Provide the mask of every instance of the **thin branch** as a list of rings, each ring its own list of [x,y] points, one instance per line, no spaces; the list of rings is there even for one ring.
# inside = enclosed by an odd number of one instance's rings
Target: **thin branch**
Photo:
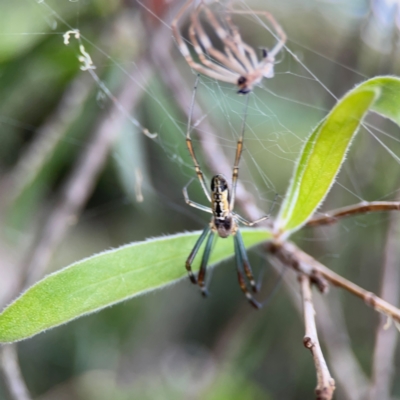
[[[332,211],[328,212],[321,216],[313,217],[309,222],[308,220],[307,226],[313,226],[331,224],[337,222],[341,218],[355,215],[359,214],[363,214],[373,212],[387,211],[394,210],[400,210],[400,202],[378,201],[373,202],[363,202],[350,206],[343,207]]]
[[[322,279],[327,281],[348,291],[354,295],[362,299],[365,303],[381,313],[394,319],[400,323],[400,309],[390,304],[374,294],[362,288],[350,281],[334,272],[301,250],[291,242],[287,241],[282,243],[270,243],[269,248],[270,252],[286,265],[307,276],[313,281]]]
[[[340,302],[337,291],[332,291],[329,295],[329,299],[324,296],[320,296],[314,303],[318,318],[318,326],[321,337],[326,346],[326,351],[337,386],[343,393],[343,398],[351,400],[365,400],[365,396],[368,388],[369,382],[352,350],[350,341]]]
[[[68,229],[71,225],[71,221],[75,220],[93,190],[97,177],[100,173],[107,159],[110,150],[123,124],[127,117],[118,110],[122,106],[127,110],[131,110],[141,97],[143,92],[136,82],[141,80],[143,88],[152,74],[150,64],[143,59],[136,63],[134,68],[130,73],[131,78],[126,81],[117,97],[116,102],[112,103],[109,112],[102,115],[91,141],[82,153],[74,168],[62,189],[59,201],[49,213],[39,238],[26,259],[26,275],[21,287],[31,284],[41,277],[54,251],[63,239]]]
[[[376,334],[372,368],[372,384],[370,388],[369,398],[372,400],[377,399],[389,399],[391,390],[394,370],[395,353],[398,337],[398,333],[395,327],[388,325],[388,318],[382,316]],[[398,245],[400,237],[400,214],[392,214],[387,235],[384,256],[381,287],[380,293],[382,297],[393,304],[398,304],[399,300],[399,287],[398,283],[400,278],[399,262],[400,258],[400,250]]]
[[[312,299],[311,282],[310,277],[300,273],[299,278],[301,289],[303,303],[305,327],[305,334],[303,341],[304,346],[310,350],[312,354],[317,374],[317,385],[315,391],[317,396],[317,400],[331,400],[335,389],[335,384],[334,380],[331,376],[329,371],[320,346],[317,333],[315,321],[315,312]]]
[[[360,400],[365,398],[365,393],[369,383],[352,351],[346,327],[337,297],[334,291],[329,294],[329,308],[324,295],[319,296],[318,301],[314,302],[316,311],[318,316],[318,324],[323,341],[326,345],[326,349],[329,361],[333,371],[338,388],[342,389],[344,395],[343,399]],[[293,305],[298,312],[303,313],[300,304],[300,296],[297,289],[298,283],[287,273],[284,283]],[[266,256],[273,268],[278,271],[286,266],[276,257],[272,257],[270,254]],[[285,267],[291,268],[290,264]]]
[[[331,290],[328,297],[314,292],[314,304],[317,315],[318,315],[317,324],[320,340],[325,343],[326,353],[332,373],[335,378],[336,386],[336,397],[341,399],[354,400],[365,400],[370,381],[362,369],[358,360],[353,351],[346,321],[343,312],[343,307],[337,290]],[[328,242],[317,241],[316,244],[320,251],[326,253]],[[318,236],[318,231],[314,230],[313,234]]]
[[[30,400],[31,397],[23,379],[21,371],[19,366],[18,359],[17,348],[15,344],[11,344],[9,345],[3,345],[0,349],[1,367],[4,379],[8,389],[9,394],[12,396],[13,400]]]

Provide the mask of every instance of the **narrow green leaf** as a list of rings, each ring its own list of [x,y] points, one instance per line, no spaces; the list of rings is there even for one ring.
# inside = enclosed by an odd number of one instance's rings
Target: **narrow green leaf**
[[[278,217],[275,224],[275,231],[287,235],[301,228],[313,214],[325,198],[336,178],[352,141],[363,119],[368,111],[374,111],[392,120],[400,125],[400,79],[395,77],[377,77],[363,83],[347,93],[335,106],[329,114],[314,130],[307,140],[303,149]]]
[[[296,169],[294,177],[292,179],[292,184],[291,184],[280,212],[280,219],[286,219],[290,212],[292,207],[296,204],[296,200],[300,189],[300,185],[293,184],[295,182],[299,182],[302,176],[307,165],[307,162],[310,156],[314,146],[317,135],[321,126],[323,122],[321,122],[307,140],[302,152],[301,156]]]
[[[201,232],[194,232],[164,237],[131,244],[84,259],[48,276],[30,288],[4,310],[0,315],[0,342],[11,342],[25,339],[43,331],[124,300],[170,284],[186,276],[185,261]],[[218,240],[212,253],[210,263],[216,263],[233,255],[233,247],[232,238]],[[271,238],[270,232],[263,229],[241,229],[246,247],[254,246]],[[197,272],[199,260],[192,266]],[[201,258],[201,250],[197,259]]]

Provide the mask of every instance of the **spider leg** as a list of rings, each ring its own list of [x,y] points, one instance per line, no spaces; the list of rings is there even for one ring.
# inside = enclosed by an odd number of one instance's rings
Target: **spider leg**
[[[235,163],[233,168],[232,181],[232,186],[230,204],[230,210],[232,211],[234,207],[235,200],[236,194],[236,189],[239,172],[239,164],[243,148],[243,136],[242,134],[237,143],[237,146],[235,158]]]
[[[208,295],[207,289],[205,285],[205,280],[206,270],[211,252],[214,236],[215,233],[211,230],[211,231],[208,236],[206,243],[205,249],[203,255],[199,272],[198,277],[198,284],[200,287],[203,297],[207,297]]]
[[[239,284],[242,290],[246,296],[252,306],[257,309],[260,309],[267,305],[273,297],[279,288],[282,282],[284,276],[288,268],[283,269],[279,276],[276,280],[271,291],[267,296],[262,302],[257,301],[253,296],[248,290],[246,284],[245,279],[242,272],[242,265],[244,268],[247,276],[251,283],[251,277],[247,274],[246,267],[246,261],[248,262],[247,256],[243,241],[241,237],[236,238],[237,232],[234,237],[235,243],[235,252],[237,268]],[[253,292],[258,292],[261,285],[261,281],[262,275],[260,274],[259,282],[256,284],[255,289],[252,284]]]
[[[237,145],[235,159],[232,176],[232,185],[230,203],[229,207],[231,212],[233,212],[234,204],[235,204],[236,190],[237,183],[239,172],[239,164],[241,156],[243,149],[244,133],[246,121],[246,117],[249,98],[247,95],[245,102],[245,108],[242,127],[241,135],[238,140]]]
[[[196,173],[203,189],[208,199],[211,203],[211,199],[206,186],[204,176],[200,167],[197,159],[192,145],[192,141],[188,132],[186,139],[186,143],[193,161]]]
[[[209,15],[216,19],[208,8],[200,5],[198,10],[191,16],[192,23],[195,32],[198,37],[201,44],[204,48],[208,54],[209,54],[217,60],[223,65],[240,75],[246,74],[245,68],[237,61],[233,58],[230,58],[220,51],[214,48],[209,38],[205,32],[198,18],[200,8],[204,8],[205,12]],[[217,34],[225,45],[226,41],[221,38],[221,36]],[[233,83],[236,83],[237,75]],[[233,47],[231,43],[229,47]],[[226,31],[225,34],[226,37]]]
[[[202,233],[196,242],[194,247],[193,248],[186,261],[185,265],[190,279],[193,284],[197,284],[197,280],[193,272],[191,267],[194,259],[196,256],[200,248],[208,234],[209,234],[211,227],[208,225],[203,231]]]
[[[195,28],[192,23],[189,28],[189,34],[190,40],[193,45],[194,49],[198,56],[202,64],[203,64],[210,69],[214,70],[218,73],[228,77],[236,83],[237,77],[237,73],[233,73],[229,70],[207,58],[204,52],[197,39],[196,34]]]
[[[252,61],[253,67],[255,69],[257,69],[258,63],[257,55],[254,49],[250,46],[244,42],[240,43],[248,54],[251,61]]]
[[[207,75],[213,78],[229,83],[236,84],[238,78],[240,74],[237,72],[233,72],[229,69],[235,70],[235,68],[240,70],[241,66],[237,65],[237,60],[232,60],[224,54],[213,47],[209,39],[198,20],[193,21],[194,16],[192,16],[192,23],[189,28],[189,37],[194,49],[203,65],[207,67]],[[207,58],[206,53],[209,54],[222,64],[220,65]],[[206,52],[205,54],[201,46],[202,45]],[[199,39],[201,43],[200,46]],[[197,38],[198,35],[199,41]]]
[[[180,33],[178,26],[179,21],[181,20],[183,15],[192,3],[192,1],[188,0],[182,7],[179,11],[175,18],[173,20],[171,24],[171,28],[174,36],[177,42],[179,48],[182,54],[186,57],[187,53],[188,54],[190,58],[190,53],[187,46]]]
[[[183,193],[185,201],[189,206],[193,207],[212,214],[213,213],[211,208],[208,207],[192,201],[193,200],[190,200],[187,189],[190,184],[192,181],[191,179],[188,184],[183,188]]]
[[[246,275],[249,281],[252,288],[253,292],[258,292],[258,286],[255,281],[254,277],[247,254],[244,244],[243,239],[241,235],[240,230],[237,230],[237,231],[234,238],[237,242],[237,246],[241,254],[242,264]]]
[[[237,64],[239,65],[238,69],[242,70],[243,69],[242,65],[238,62],[230,49],[230,48],[225,45],[224,48],[224,50],[225,52],[232,64]],[[245,74],[247,74],[247,71],[242,74],[239,74],[239,77],[238,75],[235,82],[236,84],[241,75],[242,76]]]
[[[183,15],[192,3],[192,0],[188,0],[180,10],[177,15],[174,19],[171,24],[171,28],[179,49],[181,53],[184,57],[189,66],[196,71],[212,78],[230,83],[236,83],[236,78],[234,79],[225,75],[212,70],[193,60],[188,47],[185,41],[181,35],[178,26],[179,21],[182,19]]]
[[[242,72],[237,71],[243,75],[244,75],[253,70],[251,63],[247,58],[244,53],[243,49],[240,48],[236,42],[234,37],[222,27],[218,20],[215,16],[208,8],[204,7],[204,10],[207,16],[208,20],[214,29],[217,35],[224,44],[227,47],[231,50],[236,57],[239,62],[243,65],[244,69]],[[237,31],[236,27],[234,31]]]
[[[247,58],[246,56],[246,52],[247,52],[249,57],[252,64],[252,69],[256,69],[258,65],[258,59],[256,53],[252,47],[247,44],[243,41],[239,31],[235,24],[234,24],[230,15],[227,15],[225,19],[227,24],[232,32],[232,35],[237,46],[240,52]]]
[[[238,279],[240,287],[243,292],[250,303],[254,308],[259,309],[262,307],[262,304],[257,301],[249,291],[246,284],[244,276],[242,271],[242,267],[244,266],[243,256],[238,242],[237,233],[234,237],[234,243],[236,263]]]
[[[247,53],[251,61],[253,68],[253,69],[257,69],[259,63],[258,62],[257,54],[256,53],[253,48],[246,43],[242,41],[241,45],[243,48]]]
[[[269,51],[263,50],[263,59],[256,65],[255,69],[259,74],[259,80],[263,77],[268,78],[274,78],[274,67],[275,57],[282,49],[286,43],[287,37],[281,26],[277,22],[270,12],[263,11],[253,11],[235,10],[231,10],[231,13],[236,14],[243,14],[260,15],[265,16],[273,27],[274,31],[275,31],[274,36],[278,38],[278,41],[274,47]],[[243,45],[250,54],[255,51],[249,47],[244,42]],[[249,57],[253,59],[251,55]]]
[[[269,216],[267,215],[260,218],[254,221],[251,221],[251,222],[247,220],[241,216],[235,213],[233,213],[234,216],[238,221],[247,226],[251,226],[250,227],[256,224],[265,220],[269,219]]]
[[[239,10],[231,9],[228,11],[232,14],[240,14],[261,15],[266,17],[273,27],[276,35],[275,36],[279,39],[276,45],[268,52],[270,57],[273,59],[279,53],[286,43],[287,37],[284,31],[280,25],[275,19],[272,14],[266,11]]]
[[[205,194],[209,202],[211,202],[211,198],[206,185],[203,173],[199,164],[192,145],[192,141],[190,136],[191,122],[193,108],[194,106],[195,96],[199,79],[199,77],[197,77],[194,88],[190,108],[188,122],[186,137],[186,143],[190,154],[193,161],[196,173]]]

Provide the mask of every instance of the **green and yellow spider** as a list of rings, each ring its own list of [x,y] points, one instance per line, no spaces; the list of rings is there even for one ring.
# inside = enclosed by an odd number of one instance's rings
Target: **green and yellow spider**
[[[227,180],[222,174],[214,175],[211,180],[211,194],[208,192],[204,176],[195,154],[190,135],[191,119],[190,115],[186,136],[186,143],[193,162],[196,173],[205,194],[212,207],[209,207],[199,204],[190,200],[187,190],[187,186],[184,187],[183,192],[186,203],[191,206],[212,214],[211,220],[209,224],[203,231],[192,250],[186,261],[186,266],[191,282],[200,286],[203,296],[207,296],[207,290],[205,284],[206,269],[212,249],[212,245],[215,234],[222,238],[226,238],[233,234],[236,264],[239,284],[241,289],[245,294],[250,303],[256,308],[261,308],[262,304],[257,301],[250,292],[247,287],[245,275],[249,281],[253,292],[257,292],[258,290],[248,258],[239,227],[239,222],[247,226],[251,226],[268,218],[267,215],[251,223],[233,211],[234,207],[240,160],[243,148],[243,143],[245,122],[243,122],[243,128],[237,144],[235,160],[233,168],[231,191],[229,188]],[[197,279],[192,270],[192,264],[200,248],[204,241],[206,241],[205,249],[203,254],[199,272]],[[194,94],[191,108],[193,108]]]

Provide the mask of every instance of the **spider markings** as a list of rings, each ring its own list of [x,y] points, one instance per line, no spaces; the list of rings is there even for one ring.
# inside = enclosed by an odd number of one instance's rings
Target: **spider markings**
[[[255,50],[243,41],[237,27],[233,23],[230,15],[226,15],[223,21],[227,28],[223,27],[219,21],[202,0],[190,15],[191,23],[188,31],[189,39],[198,57],[198,62],[193,59],[187,44],[179,30],[178,25],[183,16],[194,0],[188,0],[180,10],[171,25],[172,30],[180,51],[191,68],[205,75],[218,80],[234,84],[238,87],[238,93],[246,94],[252,91],[253,87],[261,82],[263,77],[270,78],[274,77],[274,69],[275,57],[282,49],[286,41],[286,34],[270,13],[263,11],[230,10],[230,14],[238,14],[261,15],[266,17],[272,25],[279,40],[271,51],[262,48],[262,57],[259,62]],[[223,44],[223,52],[214,47],[200,22],[199,15],[203,11],[211,27]]]
[[[221,174],[214,175],[211,181],[211,196],[208,190],[205,181],[204,176],[195,154],[190,136],[191,116],[198,79],[197,78],[195,86],[189,116],[186,138],[186,143],[193,162],[196,173],[205,194],[211,204],[211,208],[194,202],[189,198],[187,190],[188,185],[183,188],[183,192],[186,203],[191,206],[212,214],[211,220],[198,239],[186,261],[186,266],[191,282],[199,285],[203,296],[207,296],[207,291],[205,283],[206,271],[209,259],[212,249],[213,240],[216,234],[222,238],[226,238],[233,234],[237,274],[240,287],[251,304],[256,308],[261,308],[262,304],[257,301],[248,290],[246,283],[245,276],[246,276],[254,293],[258,290],[247,255],[246,251],[239,227],[239,223],[249,226],[253,225],[268,218],[268,216],[263,217],[255,221],[250,222],[234,212],[235,195],[239,169],[239,164],[243,148],[243,138],[244,134],[245,120],[243,120],[242,132],[237,144],[235,159],[232,175],[232,190],[230,191],[226,178]],[[201,246],[204,242],[206,243],[201,262],[198,277],[196,278],[192,270],[192,264]],[[246,103],[247,108],[248,97]]]

